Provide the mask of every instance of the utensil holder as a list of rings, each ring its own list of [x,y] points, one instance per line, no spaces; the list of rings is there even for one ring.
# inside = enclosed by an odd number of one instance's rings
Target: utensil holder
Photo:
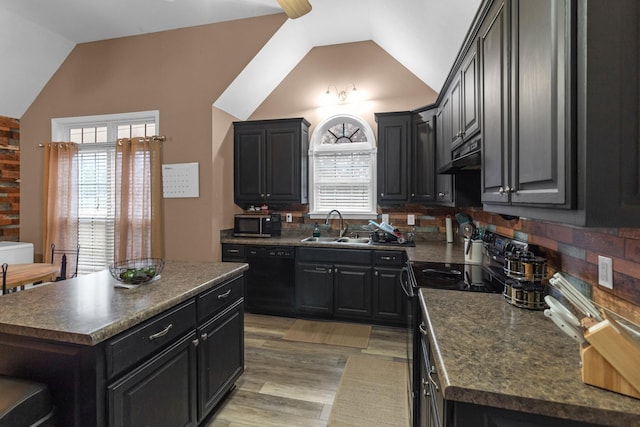
[[[582,379],[584,383],[640,399],[640,371],[637,366],[640,359],[640,346],[613,318],[607,318],[590,327],[584,336],[589,344],[581,348],[582,372]]]
[[[464,246],[465,254],[465,263],[477,264],[481,264],[482,260],[483,252],[483,240],[472,240],[470,243],[468,238],[465,238]],[[469,243],[472,246],[468,247]]]

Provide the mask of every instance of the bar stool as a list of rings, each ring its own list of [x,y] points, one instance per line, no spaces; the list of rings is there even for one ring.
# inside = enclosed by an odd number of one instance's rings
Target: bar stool
[[[6,376],[0,376],[0,427],[50,427],[54,426],[54,415],[55,409],[51,401],[50,393],[47,385],[32,381],[14,378]]]

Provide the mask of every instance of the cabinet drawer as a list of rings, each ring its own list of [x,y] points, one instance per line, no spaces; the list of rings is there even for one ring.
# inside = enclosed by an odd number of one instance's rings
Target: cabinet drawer
[[[222,261],[244,262],[245,258],[245,245],[239,244],[228,244],[224,243],[226,244],[222,244]]]
[[[376,250],[373,254],[373,260],[374,266],[403,266],[405,262],[404,252],[396,251],[380,251]]]
[[[244,275],[241,275],[216,287],[205,292],[198,296],[197,301],[197,308],[198,322],[200,322],[222,309],[227,307],[244,295]]]
[[[194,299],[166,312],[110,340],[105,346],[107,367],[107,377],[111,378],[165,347],[177,338],[196,326],[196,305]]]

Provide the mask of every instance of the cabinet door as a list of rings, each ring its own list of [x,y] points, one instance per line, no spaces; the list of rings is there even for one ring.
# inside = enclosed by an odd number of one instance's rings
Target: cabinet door
[[[107,388],[108,398],[109,425],[113,427],[140,426],[172,427],[179,426],[197,426],[196,382],[196,332],[191,332],[159,354]]]
[[[425,112],[419,115],[414,115],[412,141],[411,170],[411,190],[410,201],[419,202],[433,201],[435,198],[435,156],[436,152],[435,145],[435,117],[432,112]]]
[[[333,265],[298,262],[296,263],[296,278],[295,282],[296,296],[296,310],[300,312],[322,314],[333,314]]]
[[[477,83],[478,75],[477,47],[476,43],[472,43],[461,67],[461,82],[462,86],[461,109],[461,130],[465,140],[471,138],[479,129],[479,102],[478,85]]]
[[[300,144],[300,129],[294,126],[278,126],[274,125],[267,128],[266,135],[266,200],[272,202],[295,202],[300,200]]]
[[[482,201],[494,203],[508,203],[508,195],[503,191],[508,182],[509,155],[508,126],[508,16],[505,1],[498,1],[492,6],[487,18],[480,30],[478,47],[481,59],[480,76],[482,111],[482,130],[483,134],[482,147]]]
[[[264,130],[260,128],[246,126],[248,127],[236,127],[234,131],[234,199],[237,204],[254,203],[262,202],[266,195],[266,189],[264,185],[265,175],[264,161],[266,146],[266,135]]]
[[[388,202],[395,203],[408,201],[409,189],[408,183],[409,175],[408,166],[409,137],[410,127],[410,114],[381,115],[375,115],[378,122],[378,146],[377,150],[378,172],[377,182],[378,190],[378,202],[383,203]]]
[[[571,156],[572,141],[571,126],[571,55],[570,36],[564,33],[570,29],[569,11],[570,1],[554,0],[513,0],[512,5],[512,124],[511,178],[510,182],[512,203],[530,203],[563,205],[566,201],[567,187],[573,174]]]
[[[198,381],[198,416],[200,421],[207,416],[210,412],[221,400],[244,370],[244,320],[243,300],[241,299],[198,329],[199,342],[198,355],[199,376]]]
[[[450,117],[451,129],[448,134],[450,139],[450,150],[461,144],[463,140],[461,107],[462,91],[462,81],[459,72],[451,85],[449,98],[450,106]]]
[[[406,298],[400,284],[400,276],[402,269],[394,268],[385,268],[377,267],[374,269],[373,284],[373,317],[376,319],[401,323],[404,322],[404,309]]]
[[[437,165],[436,170],[451,161],[451,147],[449,143],[451,130],[451,117],[450,110],[451,106],[449,98],[445,98],[442,102],[441,106],[436,115],[436,153]],[[448,204],[453,202],[453,176],[446,174],[436,174],[436,202]]]
[[[372,274],[370,266],[358,266],[334,265],[334,272],[335,314],[340,316],[362,318],[367,318],[371,317],[372,312],[371,295],[372,297],[371,286],[372,282],[371,280]]]

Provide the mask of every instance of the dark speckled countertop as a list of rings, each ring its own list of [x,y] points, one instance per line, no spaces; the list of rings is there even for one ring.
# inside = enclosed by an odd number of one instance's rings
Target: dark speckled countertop
[[[220,283],[248,269],[248,264],[212,262],[207,263],[185,262],[167,262],[159,280],[131,289],[114,287],[117,282],[107,270],[56,283],[40,285],[28,290],[0,296],[0,332],[15,335],[86,345],[95,345]]]
[[[640,426],[640,400],[584,384],[581,379],[579,345],[561,332],[542,312],[523,309],[507,304],[501,295],[450,291],[422,288],[420,298],[435,354],[435,360],[445,399],[472,403],[605,425],[625,427]]]

